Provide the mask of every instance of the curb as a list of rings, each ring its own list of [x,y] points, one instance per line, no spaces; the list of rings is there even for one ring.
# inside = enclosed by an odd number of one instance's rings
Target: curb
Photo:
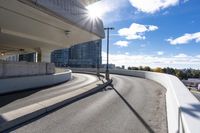
[[[24,107],[20,108],[19,109],[4,113],[0,115],[0,132],[2,132],[13,127],[32,119],[41,115],[49,112],[55,109],[63,106],[78,99],[83,98],[90,94],[92,94],[102,89],[112,83],[112,80],[110,80],[98,86],[93,84],[71,92],[46,100]]]
[[[74,70],[72,68],[72,73],[76,73],[89,74],[97,76],[104,78],[106,77],[102,74],[97,75],[97,73],[93,72],[82,71]]]

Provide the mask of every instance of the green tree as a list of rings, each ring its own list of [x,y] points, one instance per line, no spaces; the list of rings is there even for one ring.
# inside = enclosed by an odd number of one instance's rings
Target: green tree
[[[144,69],[144,71],[151,71],[151,68],[148,66],[146,66],[142,69]]]
[[[139,70],[144,70],[143,67],[144,66],[139,66]]]
[[[153,70],[154,72],[158,72],[163,73],[162,68],[158,67]]]

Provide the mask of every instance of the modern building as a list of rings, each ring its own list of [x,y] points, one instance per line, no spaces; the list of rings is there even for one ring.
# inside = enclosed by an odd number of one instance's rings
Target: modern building
[[[51,62],[52,62],[56,65],[54,66],[60,67],[64,67],[68,66],[69,62],[69,49],[67,48],[64,49],[56,50],[51,53]]]
[[[34,51],[34,53],[20,54],[18,58],[20,62],[21,61],[34,62],[36,62],[36,54]]]
[[[18,62],[22,61],[31,62],[36,62],[37,57],[35,56],[37,56],[36,52],[32,53],[27,53],[21,54],[7,55],[3,60],[7,61]]]
[[[102,62],[101,50],[102,46],[102,41],[100,40],[95,40],[97,41],[92,41],[84,43],[78,44],[77,44],[67,49],[55,50],[51,55],[51,60],[56,66],[61,67],[65,66],[76,67],[84,67],[82,68],[88,67],[92,68],[96,67],[101,66]]]
[[[101,54],[102,42],[101,40],[96,40],[98,41],[93,41],[85,43],[78,44],[71,47],[69,51],[69,66],[72,67],[83,67],[81,68],[89,67],[93,67],[91,68],[97,67],[102,64],[102,58]]]

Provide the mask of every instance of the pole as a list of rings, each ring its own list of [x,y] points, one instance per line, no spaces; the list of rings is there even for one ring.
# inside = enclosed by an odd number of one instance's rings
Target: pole
[[[109,65],[108,67],[109,63],[109,32],[110,30],[114,30],[114,28],[112,27],[107,27],[109,28],[104,28],[104,30],[107,30],[107,59],[106,72],[106,80],[107,80],[111,79],[109,77]]]
[[[107,30],[107,60],[106,73],[106,79],[109,80],[109,71],[108,67],[109,59],[109,27]]]
[[[98,47],[98,51],[96,52],[98,52],[97,61],[97,75],[99,78],[100,74],[100,69],[99,71],[100,67],[99,69],[100,65],[100,59],[99,61],[100,55],[100,51],[101,53],[100,46],[100,42],[99,40],[97,47]]]

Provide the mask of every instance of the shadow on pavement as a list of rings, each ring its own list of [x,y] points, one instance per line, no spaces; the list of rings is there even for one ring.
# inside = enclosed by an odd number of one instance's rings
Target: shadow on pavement
[[[19,128],[31,123],[40,119],[52,113],[65,107],[69,105],[79,101],[86,98],[94,95],[101,92],[108,91],[107,88],[105,91],[105,88],[99,89],[94,88],[94,89],[91,90],[82,94],[77,97],[72,98],[67,101],[64,105],[62,105],[59,107],[48,112],[37,117],[25,122],[20,124],[5,131],[4,132],[4,133],[8,133],[13,131]],[[97,84],[98,87],[100,84]]]
[[[0,94],[0,108],[7,105],[8,104],[15,101],[29,96],[40,91],[50,89],[52,87],[62,84],[67,82],[68,81],[64,82],[48,86],[46,86],[38,88],[33,88],[26,90],[19,91],[5,94]]]
[[[13,93],[2,95],[0,95],[0,107],[2,107],[10,103],[19,99],[21,99],[29,96],[39,91],[38,88],[37,90],[33,90],[20,92]]]
[[[185,113],[195,118],[196,118],[200,119],[199,113],[200,109],[200,104],[190,104],[190,107],[180,107],[180,111]]]
[[[133,113],[140,121],[149,132],[150,133],[154,133],[153,129],[148,125],[145,121],[137,112],[128,102],[114,87],[113,84],[110,85],[112,88],[119,96],[128,107]]]
[[[182,113],[187,114],[195,118],[200,119],[199,110],[200,112],[200,104],[190,104],[190,107],[179,107],[178,118],[178,129],[177,133],[181,132],[179,131],[184,131],[185,132],[184,126],[183,123],[182,114],[181,116]]]

